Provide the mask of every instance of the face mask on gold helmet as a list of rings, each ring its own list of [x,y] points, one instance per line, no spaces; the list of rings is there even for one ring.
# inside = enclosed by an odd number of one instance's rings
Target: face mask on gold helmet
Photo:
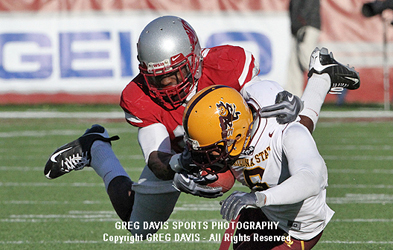
[[[186,142],[188,147],[192,154],[194,163],[198,166],[205,170],[216,172],[222,171],[226,166],[227,161],[235,160],[248,145],[249,141],[249,136],[253,120],[251,111],[240,93],[231,87],[220,85],[215,85],[206,88],[197,93],[187,104],[183,117],[183,124],[186,135]]]

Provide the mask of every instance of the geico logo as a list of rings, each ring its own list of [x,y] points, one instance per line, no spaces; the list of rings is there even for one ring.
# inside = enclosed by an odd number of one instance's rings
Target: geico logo
[[[58,39],[44,33],[4,33],[0,34],[0,78],[5,79],[19,78],[30,79],[38,78],[42,79],[51,77],[53,73],[59,75],[55,77],[65,78],[80,77],[78,78],[95,77],[114,77],[114,71],[120,69],[121,76],[134,76],[131,58],[135,57],[131,53],[130,32],[120,32],[116,34],[118,37],[114,38],[111,32],[103,32],[67,32],[58,34]],[[84,48],[78,50],[78,46]],[[100,48],[96,48],[98,43]],[[118,40],[118,44],[114,43]]]
[[[0,79],[43,79],[51,77],[60,78],[90,78],[129,77],[136,75],[138,62],[133,52],[136,42],[131,42],[131,32],[96,31],[98,32],[70,32],[48,33],[42,32],[20,33],[0,33]],[[249,32],[224,32],[210,34],[204,47],[211,47],[223,44],[250,43],[256,48],[253,53],[260,67],[260,74],[264,75],[270,72],[272,68],[272,52],[270,39],[261,33]],[[161,64],[154,64],[152,68],[161,67]]]

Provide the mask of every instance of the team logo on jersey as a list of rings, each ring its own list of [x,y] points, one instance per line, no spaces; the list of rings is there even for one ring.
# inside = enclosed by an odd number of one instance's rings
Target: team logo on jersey
[[[236,111],[236,106],[233,102],[232,104],[226,103],[225,104],[221,101],[218,103],[216,103],[217,110],[219,113],[220,125],[223,132],[224,133],[226,133],[225,137],[232,136],[233,134],[233,122],[239,119],[239,115],[242,113],[240,111]]]

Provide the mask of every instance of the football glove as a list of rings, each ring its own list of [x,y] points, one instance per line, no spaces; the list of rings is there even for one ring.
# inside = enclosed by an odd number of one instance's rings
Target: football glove
[[[276,97],[275,104],[261,108],[259,112],[260,117],[265,118],[276,117],[277,122],[280,124],[284,124],[289,123],[295,121],[298,115],[302,110],[304,106],[303,101],[297,96],[292,94],[287,91],[283,91],[278,93]]]
[[[236,219],[239,214],[243,208],[259,208],[264,206],[265,194],[258,192],[258,195],[254,192],[249,193],[234,191],[228,198],[220,202],[221,206],[220,212],[223,219],[230,221]]]
[[[184,172],[180,172],[175,174],[173,182],[174,187],[180,191],[186,193],[201,197],[208,198],[215,198],[219,197],[223,195],[222,187],[210,187],[206,185],[211,183],[218,179],[217,175],[210,174],[203,176]]]
[[[182,153],[176,154],[172,156],[169,162],[169,164],[171,168],[174,172],[178,173],[183,171],[190,172],[194,170],[196,166],[197,165],[193,164],[191,153],[188,149],[186,146]]]

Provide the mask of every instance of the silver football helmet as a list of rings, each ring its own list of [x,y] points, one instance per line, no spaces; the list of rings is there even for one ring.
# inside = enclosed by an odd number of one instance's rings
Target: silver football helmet
[[[182,105],[200,77],[202,61],[201,49],[197,35],[193,28],[184,20],[175,16],[164,16],[156,19],[149,23],[141,33],[137,45],[139,68],[145,79],[146,84],[149,90],[149,95],[161,105],[168,109],[174,109]],[[176,76],[177,85],[166,86],[161,84],[162,79],[168,76]]]

